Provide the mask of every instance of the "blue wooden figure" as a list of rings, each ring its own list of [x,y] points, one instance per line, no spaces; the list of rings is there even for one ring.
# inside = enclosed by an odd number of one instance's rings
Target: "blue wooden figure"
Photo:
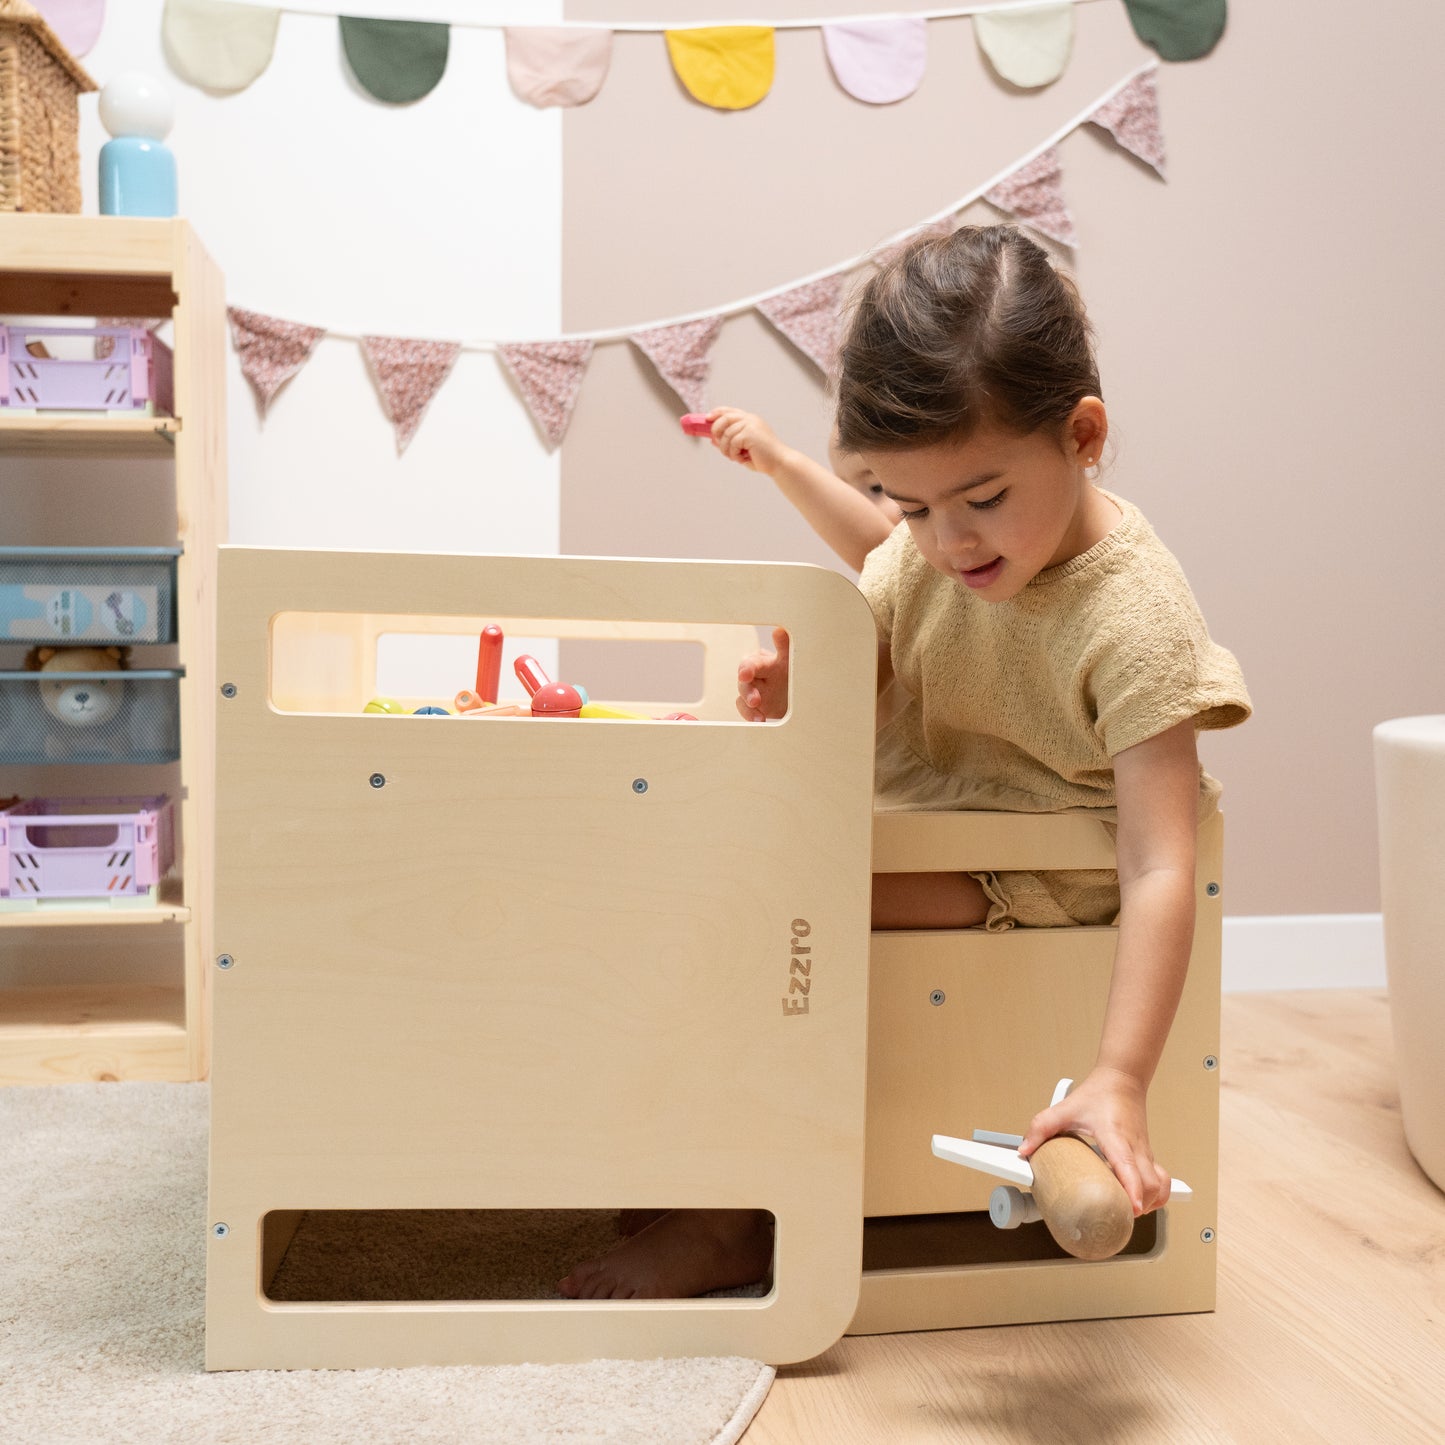
[[[113,138],[101,148],[99,168],[99,207],[101,214],[146,217],[172,217],[178,213],[175,157],[163,142],[173,123],[173,107],[169,95],[151,78],[135,72],[125,72],[110,80],[99,93],[99,113],[103,125]]]

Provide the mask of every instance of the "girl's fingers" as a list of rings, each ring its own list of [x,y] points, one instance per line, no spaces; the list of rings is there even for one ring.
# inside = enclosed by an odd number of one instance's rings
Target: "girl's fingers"
[[[1131,1152],[1119,1143],[1111,1146],[1104,1145],[1105,1157],[1128,1196],[1136,1218],[1144,1212],[1145,1205],[1143,1180]]]

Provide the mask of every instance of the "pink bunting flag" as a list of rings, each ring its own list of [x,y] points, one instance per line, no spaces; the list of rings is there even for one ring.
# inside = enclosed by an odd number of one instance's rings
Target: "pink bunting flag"
[[[779,331],[810,358],[826,375],[831,372],[836,357],[838,314],[843,282],[841,276],[835,275],[818,279],[758,303],[756,309]]]
[[[1064,198],[1061,183],[1062,171],[1057,152],[1050,148],[1015,171],[985,193],[984,199],[1040,233],[1070,247],[1077,245],[1077,234],[1071,213]]]
[[[244,375],[254,390],[262,416],[280,387],[297,373],[309,358],[317,343],[325,333],[322,329],[290,322],[233,306],[227,308],[234,346]]]
[[[1155,73],[1152,69],[1137,76],[1113,97],[1095,110],[1088,118],[1090,122],[1108,130],[1121,146],[1154,168],[1161,178],[1165,178],[1165,155]]]
[[[710,367],[710,350],[722,326],[722,316],[712,316],[672,326],[649,329],[631,333],[629,338],[653,363],[661,376],[683,401],[690,411],[706,410],[705,390]]]
[[[461,349],[459,344],[441,341],[372,336],[362,336],[362,347],[384,402],[387,413],[395,428],[398,454],[403,453],[415,433],[426,409],[453,367]]]
[[[507,27],[504,32],[509,81],[519,98],[539,108],[583,105],[596,97],[610,68],[613,40],[612,30],[586,27]]]
[[[67,51],[75,57],[85,56],[94,45],[103,26],[105,15],[105,0],[35,0],[36,7]]]
[[[549,342],[498,344],[498,353],[522,393],[526,405],[551,446],[557,446],[563,440],[594,345],[592,341],[553,341]]]
[[[822,26],[825,51],[837,82],[852,97],[873,104],[890,104],[908,97],[919,87],[925,71],[927,55],[926,21],[921,17],[887,17],[882,19],[827,23]]]

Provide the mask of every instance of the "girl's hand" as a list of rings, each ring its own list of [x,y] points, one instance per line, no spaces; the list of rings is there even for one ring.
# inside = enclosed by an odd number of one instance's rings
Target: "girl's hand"
[[[1165,1205],[1170,1195],[1170,1175],[1154,1161],[1148,1138],[1145,1087],[1136,1077],[1114,1069],[1096,1068],[1057,1105],[1036,1114],[1018,1151],[1021,1158],[1027,1158],[1043,1141],[1062,1133],[1084,1134],[1097,1144],[1130,1199],[1136,1217]]]
[[[788,450],[760,417],[728,406],[708,411],[707,418],[712,424],[713,443],[725,457],[750,469],[771,477],[783,464]]]
[[[776,652],[760,651],[749,655],[739,663],[737,709],[745,721],[758,721],[780,718],[786,713],[788,704],[789,638],[785,630],[776,627],[772,632]]]

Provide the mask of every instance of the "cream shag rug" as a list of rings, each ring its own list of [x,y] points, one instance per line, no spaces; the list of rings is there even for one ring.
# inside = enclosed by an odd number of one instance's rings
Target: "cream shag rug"
[[[0,1088],[0,1440],[7,1445],[195,1445],[273,1445],[273,1441],[305,1445],[531,1445],[535,1442],[644,1442],[653,1445],[731,1445],[740,1438],[768,1392],[774,1371],[754,1360],[728,1358],[390,1370],[204,1373],[203,1348],[207,1086],[199,1084],[122,1083]]]

